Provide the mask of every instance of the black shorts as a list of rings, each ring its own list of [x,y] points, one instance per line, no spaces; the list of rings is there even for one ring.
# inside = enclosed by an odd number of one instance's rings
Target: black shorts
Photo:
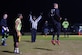
[[[15,42],[19,42],[19,37],[17,36],[17,32],[15,30],[13,33],[13,41]]]

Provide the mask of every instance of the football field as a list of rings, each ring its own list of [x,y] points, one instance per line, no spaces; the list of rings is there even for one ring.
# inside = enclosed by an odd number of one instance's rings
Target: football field
[[[49,35],[47,37],[43,37],[43,35],[37,35],[36,42],[35,43],[31,43],[31,36],[29,35],[24,35],[24,37],[23,35],[20,43],[20,47],[19,45],[20,49],[21,53],[22,52],[21,54],[14,54],[13,51],[13,37],[11,36],[9,36],[6,42],[7,42],[7,46],[1,46],[1,43],[0,46],[0,55],[82,55],[82,35],[78,36],[80,35],[70,35],[69,38],[64,38],[64,37],[62,34],[60,37],[60,46],[56,44],[57,45],[53,45],[51,42],[51,37],[53,36]],[[1,35],[0,37],[0,42],[1,40]],[[55,38],[56,40],[56,37]]]

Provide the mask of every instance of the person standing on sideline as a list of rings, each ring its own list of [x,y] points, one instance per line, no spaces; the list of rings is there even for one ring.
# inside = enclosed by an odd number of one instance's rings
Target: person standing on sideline
[[[63,20],[62,27],[63,25],[64,37],[66,37],[66,34],[69,38],[67,31],[68,33],[69,25],[69,21],[68,23],[67,19],[66,17],[64,22]]]
[[[14,41],[14,53],[19,54],[20,54],[19,48],[19,44],[21,36],[21,30],[22,24],[21,19],[23,19],[23,18],[22,14],[18,14],[18,16],[16,20],[15,21],[15,25],[13,35],[14,33],[13,37]]]
[[[45,37],[47,37],[47,34],[49,34],[49,25],[47,19],[44,24],[43,30],[44,30]]]
[[[32,25],[31,32],[31,42],[35,42],[36,40],[36,35],[38,23],[42,17],[42,12],[41,14],[37,19],[34,15],[33,18],[31,13],[30,16],[30,20]]]
[[[5,43],[7,38],[8,38],[9,32],[8,25],[7,24],[7,20],[8,14],[4,14],[3,16],[3,20],[2,18],[1,22],[2,34],[2,36],[1,45],[6,46],[8,44]]]
[[[59,36],[60,36],[61,28],[61,23],[60,22],[62,18],[61,18],[59,9],[58,8],[58,4],[56,3],[52,4],[55,6],[53,7],[55,8],[51,9],[51,16],[54,26],[53,24],[54,32],[53,30],[52,42],[51,40],[52,44],[56,45],[54,44],[58,43],[56,44],[60,45]],[[57,40],[54,40],[54,38],[57,31]]]

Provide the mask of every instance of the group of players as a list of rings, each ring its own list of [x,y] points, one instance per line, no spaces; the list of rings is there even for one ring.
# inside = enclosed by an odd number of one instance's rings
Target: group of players
[[[60,22],[62,18],[61,18],[59,9],[58,8],[58,4],[56,3],[52,4],[55,6],[53,7],[55,8],[51,9],[50,15],[52,19],[53,25],[53,29],[54,29],[52,38],[51,43],[55,45],[57,43],[59,45],[60,45],[59,36],[60,36],[61,28],[61,23]],[[21,19],[23,19],[23,15],[22,14],[18,14],[17,17],[17,19],[15,21],[15,25],[13,33],[14,47],[14,53],[19,54],[20,53],[19,48],[19,44],[22,34],[21,36],[21,32],[22,24]],[[30,17],[30,21],[32,25],[31,30],[31,42],[35,42],[36,40],[36,35],[38,23],[42,17],[42,12],[38,18],[37,19],[34,15],[33,17],[31,12],[29,15]],[[9,30],[7,24],[7,20],[8,14],[4,14],[3,17],[3,19],[1,21],[2,32],[2,36],[1,45],[6,46],[7,44],[5,42],[9,34]],[[57,34],[57,40],[54,39],[56,32]],[[47,24],[47,21],[46,22]],[[46,31],[45,32],[46,34]]]
[[[21,36],[21,31],[20,33],[22,25],[21,20],[23,18],[22,14],[18,14],[18,16],[16,20],[15,21],[15,25],[13,33],[14,46],[14,53],[20,53],[19,50],[19,48],[18,47]],[[2,37],[1,44],[2,46],[6,46],[7,44],[6,45],[6,40],[8,37],[9,33],[9,29],[7,24],[7,20],[8,14],[4,14],[3,17],[3,19],[2,19],[0,24],[2,28]]]

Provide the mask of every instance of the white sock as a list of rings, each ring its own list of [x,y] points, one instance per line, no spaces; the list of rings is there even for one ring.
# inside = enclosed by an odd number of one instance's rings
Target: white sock
[[[17,52],[15,48],[14,53],[16,53]]]
[[[5,36],[4,40],[5,42],[7,38]]]
[[[5,38],[2,38],[1,43],[3,43],[4,39]]]
[[[16,52],[19,53],[19,48],[16,48]]]

